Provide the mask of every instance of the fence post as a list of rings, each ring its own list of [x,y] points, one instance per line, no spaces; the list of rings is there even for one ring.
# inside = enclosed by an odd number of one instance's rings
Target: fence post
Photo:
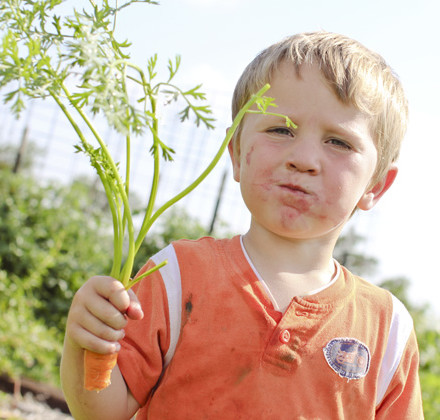
[[[28,141],[28,126],[26,125],[23,131],[23,133],[21,139],[19,148],[17,152],[15,161],[12,172],[17,174],[19,170],[24,156]]]
[[[218,212],[223,194],[227,175],[228,173],[228,169],[225,169],[223,173],[217,197],[216,203],[211,222],[210,227],[208,233],[210,235],[213,233],[215,224],[217,218]]]

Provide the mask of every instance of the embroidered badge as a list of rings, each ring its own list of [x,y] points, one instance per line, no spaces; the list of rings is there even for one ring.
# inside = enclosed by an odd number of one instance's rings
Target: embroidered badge
[[[324,355],[329,366],[340,376],[349,379],[359,379],[365,377],[369,369],[370,363],[370,353],[368,347],[357,339],[351,338],[334,338],[323,348]]]

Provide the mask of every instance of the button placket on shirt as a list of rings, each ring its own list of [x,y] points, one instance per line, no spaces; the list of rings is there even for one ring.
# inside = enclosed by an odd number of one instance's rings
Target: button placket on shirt
[[[303,317],[309,317],[304,307],[299,309],[297,304],[293,302],[284,314],[274,330],[263,354],[263,361],[282,369],[289,371],[295,368],[300,362],[300,358],[298,352],[298,348],[301,347],[301,338],[295,334],[295,330],[302,331],[301,325]]]
[[[281,343],[286,344],[290,341],[291,336],[289,330],[285,329],[283,330],[282,330],[279,336],[279,339]]]
[[[293,331],[286,328],[282,328],[279,333],[279,341],[283,344],[287,344],[291,341],[292,337]],[[295,309],[294,313],[297,318],[307,318],[311,315],[304,309]],[[283,318],[279,323],[278,327],[280,327],[283,322],[284,316],[283,317]]]

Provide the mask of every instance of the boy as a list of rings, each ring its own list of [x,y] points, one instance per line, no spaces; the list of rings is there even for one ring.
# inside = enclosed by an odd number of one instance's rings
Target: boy
[[[234,91],[233,114],[267,81],[272,85],[267,95],[275,98],[276,112],[290,117],[298,128],[286,127],[284,119],[273,115],[247,114],[229,147],[235,180],[240,183],[243,198],[252,215],[248,233],[226,240],[176,241],[151,259],[146,268],[167,259],[169,264],[137,285],[136,292],[126,292],[120,284],[109,277],[93,277],[76,293],[69,316],[61,371],[64,390],[74,417],[81,419],[129,419],[139,409],[139,419],[386,419],[423,419],[418,374],[418,350],[410,316],[399,301],[386,292],[349,273],[331,257],[341,229],[356,209],[370,210],[394,182],[397,171],[395,163],[406,125],[407,105],[400,83],[382,58],[342,35],[320,32],[294,36],[266,49],[246,68]],[[110,387],[99,393],[83,391],[82,359],[84,348],[103,353],[120,352]]]

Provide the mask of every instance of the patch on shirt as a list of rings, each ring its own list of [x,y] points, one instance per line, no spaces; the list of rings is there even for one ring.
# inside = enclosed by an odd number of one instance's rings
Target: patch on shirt
[[[324,355],[329,366],[340,376],[349,379],[359,379],[365,377],[369,369],[370,363],[370,353],[368,347],[357,339],[351,338],[334,338],[323,348]]]

